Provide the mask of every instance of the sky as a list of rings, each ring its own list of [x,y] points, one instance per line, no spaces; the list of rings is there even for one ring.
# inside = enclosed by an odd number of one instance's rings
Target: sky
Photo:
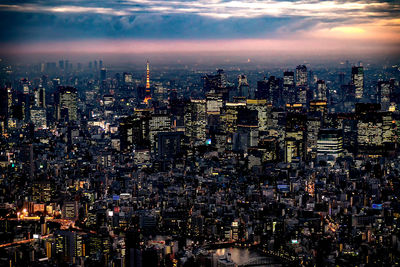
[[[228,0],[112,0],[96,1],[60,0],[56,1],[34,0],[30,1],[2,0],[0,4],[0,54],[38,54],[142,54],[163,53],[167,54],[222,53],[235,55],[239,53],[284,55],[303,54],[329,55],[346,54],[366,55],[373,54],[400,54],[400,1],[396,0],[325,0],[248,0],[244,1]]]

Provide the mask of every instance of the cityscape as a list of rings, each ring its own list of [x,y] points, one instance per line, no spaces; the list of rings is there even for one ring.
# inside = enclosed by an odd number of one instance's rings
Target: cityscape
[[[395,1],[222,1],[218,0],[178,1],[135,0],[131,1],[65,1],[61,3],[34,0],[25,2],[4,1],[0,6],[0,84],[0,266],[211,267],[278,266],[396,266],[400,263],[400,4]]]

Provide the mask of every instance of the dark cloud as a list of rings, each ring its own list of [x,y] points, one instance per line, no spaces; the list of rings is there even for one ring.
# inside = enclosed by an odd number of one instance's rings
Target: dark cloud
[[[30,40],[34,41],[45,40],[71,40],[83,38],[135,38],[144,39],[148,38],[161,39],[198,39],[221,38],[236,38],[275,37],[279,28],[283,25],[293,24],[297,25],[301,18],[266,18],[266,17],[250,19],[240,18],[231,18],[223,20],[204,17],[197,15],[176,14],[172,15],[144,14],[136,16],[119,16],[92,14],[51,14],[11,12],[4,12],[0,17],[0,24],[9,26],[0,31],[0,39],[4,41],[19,41]]]
[[[5,0],[0,3],[0,37],[3,42],[13,42],[51,40],[66,40],[103,38],[172,39],[213,39],[246,38],[280,38],[285,35],[308,30],[323,25],[329,28],[342,25],[358,23],[370,23],[371,19],[394,18],[400,18],[400,3],[396,0],[357,1],[341,0],[336,1],[300,0],[285,1],[283,5],[279,0],[269,2],[252,0],[245,1],[177,0],[173,1],[155,0],[136,0],[131,1],[123,0],[96,1],[90,0],[85,1],[71,0],[51,1],[35,0],[25,1]]]

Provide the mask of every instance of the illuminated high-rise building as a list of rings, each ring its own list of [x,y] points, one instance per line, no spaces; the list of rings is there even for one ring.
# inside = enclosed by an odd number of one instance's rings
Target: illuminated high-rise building
[[[287,119],[285,135],[285,161],[289,163],[292,162],[299,162],[305,159],[305,140],[307,119],[306,115],[298,113],[287,113]]]
[[[300,65],[296,67],[296,88],[295,95],[297,104],[298,103],[306,104],[307,103],[309,98],[308,93],[309,92],[308,87],[308,76],[307,67],[304,65]],[[293,99],[294,95],[292,95]]]
[[[282,81],[274,76],[270,76],[267,80],[266,77],[264,80],[260,81],[257,82],[257,86],[256,97],[258,99],[264,99],[276,106],[279,106],[281,98],[281,87]]]
[[[85,255],[83,237],[82,233],[71,231],[58,230],[54,232],[55,244],[55,253],[58,257],[62,259],[63,262],[72,263],[76,263],[78,258]]]
[[[191,98],[190,102],[185,105],[185,113],[184,117],[185,129],[185,134],[191,141],[196,142],[198,141],[202,144],[204,144],[206,140],[206,129],[207,121],[206,104],[206,100],[200,99],[202,100],[192,99]]]
[[[158,133],[165,132],[170,132],[171,130],[171,118],[169,114],[152,114],[152,115],[149,121],[149,134],[150,144],[153,151],[155,149],[157,144],[155,143],[157,142],[156,137]]]
[[[226,103],[222,109],[221,107],[221,122],[223,131],[228,134],[232,134],[237,131],[237,124],[238,114],[240,109],[245,109],[246,107],[246,103]]]
[[[283,99],[284,103],[294,103],[296,100],[295,88],[294,73],[293,71],[286,71],[284,72],[283,81]]]
[[[317,89],[315,97],[315,99],[320,100],[326,101],[327,99],[327,87],[325,81],[321,80],[318,80],[317,83]]]
[[[148,89],[149,91],[150,87],[150,78],[149,74],[150,76],[149,66],[149,62],[147,61],[146,76],[146,89]]]
[[[39,85],[39,88],[35,88],[34,91],[34,106],[37,107],[44,108],[46,107],[45,94],[45,88],[43,86]]]
[[[150,76],[149,61],[147,61],[146,76],[146,95],[144,101],[147,104],[150,99],[151,101],[151,95],[150,80]]]
[[[132,75],[133,74],[129,73],[124,72],[123,75],[123,82],[126,84],[131,84],[133,81]]]
[[[32,123],[34,124],[35,130],[40,129],[44,129],[47,127],[46,110],[46,109],[38,107],[34,107],[30,109],[30,118]]]
[[[78,117],[77,114],[77,89],[72,87],[59,87],[59,100],[57,113],[59,119],[63,119],[69,121],[76,121]]]
[[[0,88],[0,133],[4,133],[7,125],[7,121],[10,116],[11,110],[11,105],[12,97],[11,90],[12,89],[7,86],[5,87]]]
[[[359,67],[355,66],[353,67],[352,68],[352,84],[354,85],[355,89],[355,97],[356,99],[360,99],[363,97],[364,85],[364,72],[363,67]]]
[[[135,113],[133,116],[129,116],[122,119],[119,125],[120,139],[120,147],[121,151],[128,151],[146,149],[150,149],[150,131],[149,122],[151,117],[149,113],[149,109],[142,109],[144,110],[135,109]]]
[[[203,81],[203,83],[204,91],[208,93],[208,92],[213,93],[219,93],[223,92],[227,85],[226,76],[223,70],[222,69],[218,69],[216,75],[206,74],[206,75],[202,77]]]
[[[207,115],[219,115],[220,113],[220,109],[222,108],[223,104],[223,100],[221,95],[215,94],[207,94],[206,97]]]
[[[322,160],[327,162],[333,165],[337,158],[343,156],[343,142],[342,131],[338,129],[321,129],[318,135],[317,148],[317,159],[318,161]]]
[[[307,78],[308,74],[307,71],[307,67],[304,65],[300,65],[296,67],[296,86],[307,86],[308,83]]]
[[[355,108],[357,119],[357,135],[358,151],[360,154],[371,155],[381,155],[382,153],[386,153],[393,148],[394,137],[392,112],[380,112],[381,107],[380,104],[370,103],[357,103]]]
[[[317,145],[318,135],[322,122],[321,123],[321,118],[318,116],[311,116],[307,118],[306,131],[307,129],[306,144],[306,148],[307,158],[309,159],[313,159],[316,157],[317,153]]]
[[[249,93],[249,84],[246,75],[244,75],[242,74],[238,76],[238,96],[247,97],[248,97]]]
[[[65,201],[63,206],[62,213],[62,217],[66,219],[76,220],[78,217],[79,213],[79,209],[78,202],[76,201]]]
[[[258,115],[257,114],[258,120],[258,127],[259,131],[267,131],[270,126],[271,122],[271,113],[272,105],[268,104],[266,100],[255,100],[249,99],[246,101],[247,107],[247,109],[252,110],[256,110]]]
[[[391,99],[391,85],[389,81],[380,81],[378,84],[378,100],[381,105],[382,110],[386,111],[389,110],[390,103]]]

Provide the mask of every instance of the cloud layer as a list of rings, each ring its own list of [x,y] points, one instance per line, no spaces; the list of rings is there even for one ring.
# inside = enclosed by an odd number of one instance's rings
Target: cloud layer
[[[51,42],[99,40],[236,40],[246,39],[251,40],[334,40],[339,41],[358,40],[364,43],[379,45],[396,45],[400,36],[400,3],[396,1],[371,0],[357,1],[338,0],[334,1],[304,0],[283,1],[275,0],[260,1],[256,0],[237,1],[223,0],[175,0],[171,1],[159,0],[136,0],[82,1],[72,0],[50,1],[35,0],[31,1],[3,1],[0,5],[0,22],[2,26],[0,37],[1,43],[24,44]]]

